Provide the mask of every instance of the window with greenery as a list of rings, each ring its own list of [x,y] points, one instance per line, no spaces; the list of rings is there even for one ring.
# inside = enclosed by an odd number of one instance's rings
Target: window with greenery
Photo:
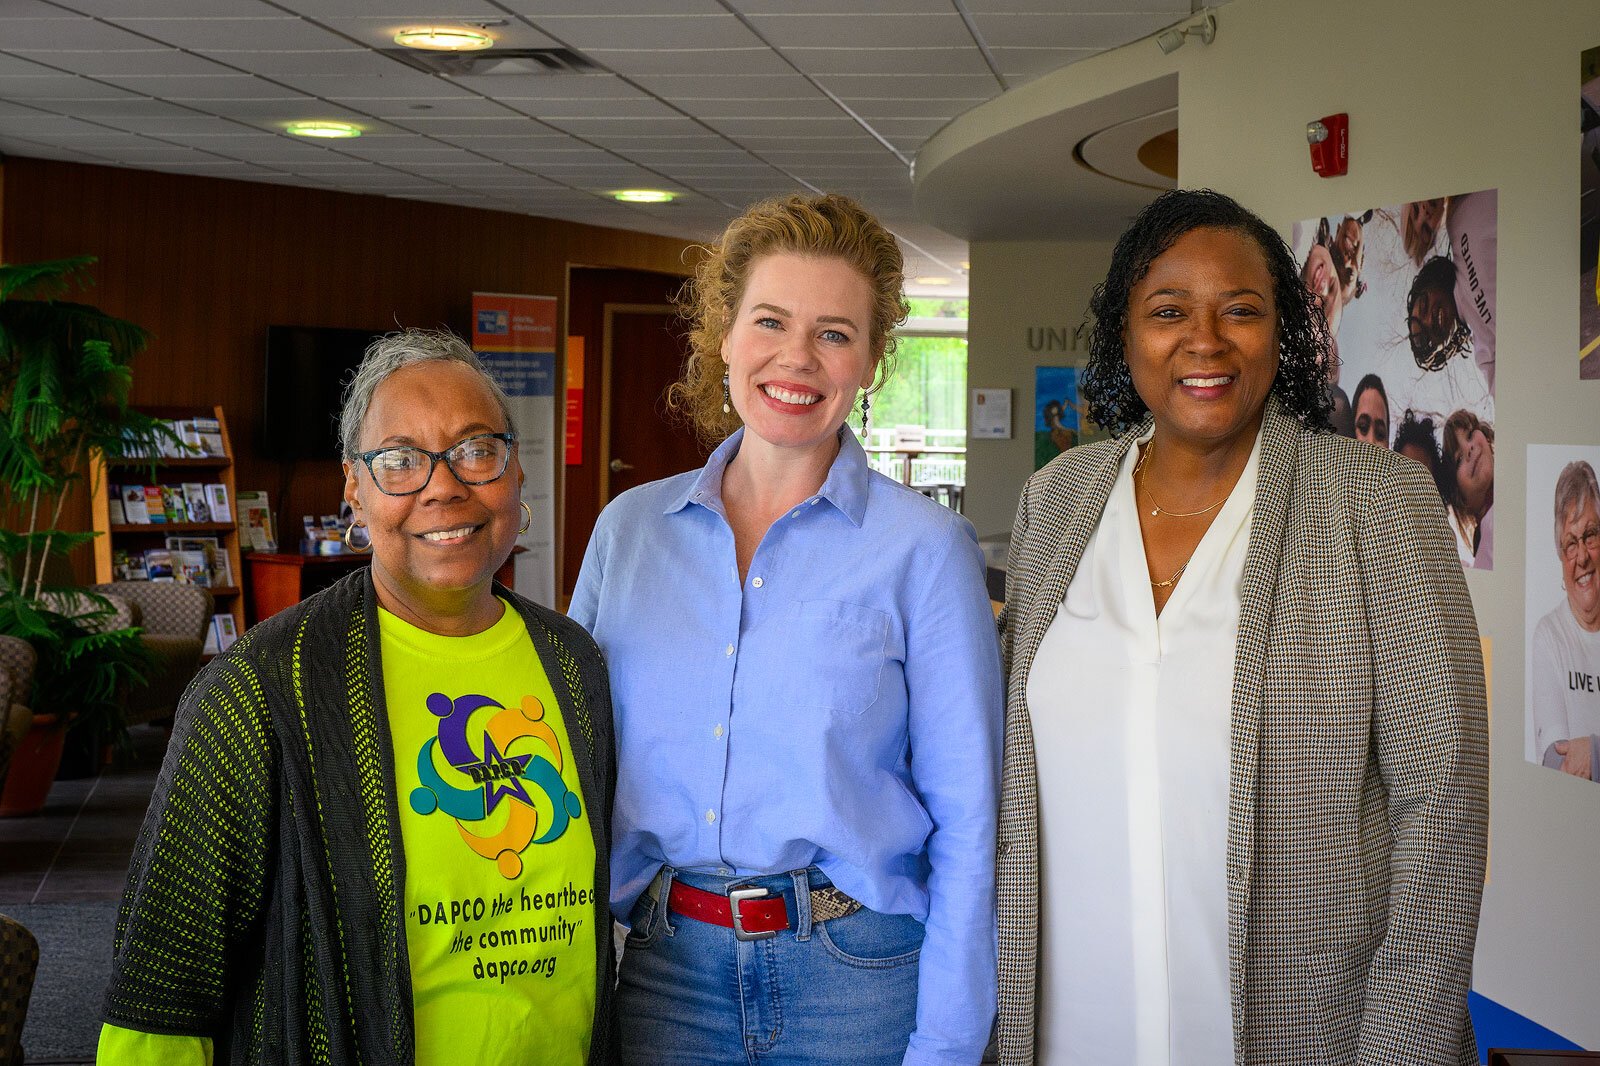
[[[915,425],[965,436],[967,425],[967,342],[964,336],[901,336],[897,350],[895,372],[883,389],[872,397],[871,420],[875,427],[891,432],[895,425]],[[957,320],[962,327],[967,316],[967,300],[910,299],[912,317],[920,319],[941,318]]]

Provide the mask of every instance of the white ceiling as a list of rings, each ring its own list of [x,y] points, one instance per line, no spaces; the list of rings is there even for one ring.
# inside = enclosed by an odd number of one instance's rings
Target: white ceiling
[[[0,0],[0,153],[445,202],[696,239],[710,238],[742,207],[758,197],[805,189],[843,191],[859,198],[897,233],[908,255],[908,276],[950,276],[952,287],[914,291],[965,293],[966,243],[917,217],[909,166],[924,141],[957,115],[1054,69],[1158,31],[1190,14],[1193,0]],[[405,26],[488,22],[499,48],[570,47],[598,66],[589,74],[444,76],[419,72],[381,53]],[[284,133],[285,123],[308,119],[351,120],[367,131],[358,140],[309,142]],[[608,192],[637,185],[675,190],[681,198],[665,206],[622,205]]]

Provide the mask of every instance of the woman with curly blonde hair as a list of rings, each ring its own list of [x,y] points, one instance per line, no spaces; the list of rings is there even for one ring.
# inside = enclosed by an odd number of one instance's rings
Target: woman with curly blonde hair
[[[707,253],[682,298],[693,351],[669,400],[716,449],[702,469],[636,488],[616,498],[597,521],[569,613],[593,633],[610,666],[618,729],[619,784],[614,823],[612,912],[630,928],[617,995],[623,1061],[660,1064],[779,1063],[977,1063],[989,1035],[995,1002],[994,849],[1002,707],[996,639],[975,534],[965,519],[871,469],[847,420],[860,398],[863,421],[904,313],[902,256],[893,236],[848,197],[828,195],[769,200],[748,209]]]

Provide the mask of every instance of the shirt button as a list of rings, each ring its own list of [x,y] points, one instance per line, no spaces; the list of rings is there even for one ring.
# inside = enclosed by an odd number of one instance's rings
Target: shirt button
[[[725,655],[731,657],[735,651],[735,646],[731,643],[726,646]]]
[[[717,870],[717,874],[720,876],[730,876],[731,871],[724,867],[719,867]]]
[[[712,810],[707,810],[705,814],[705,819],[708,823],[714,823],[716,819],[716,813]]]
[[[797,510],[792,513],[791,518],[798,518],[801,511]]]
[[[714,727],[713,733],[714,737],[719,738],[723,737],[724,731],[723,726],[719,724]]]
[[[760,576],[753,578],[752,583],[753,587],[758,588],[763,587],[764,583],[763,579]]]
[[[814,506],[821,501],[817,498],[814,498],[809,501],[810,506]]]

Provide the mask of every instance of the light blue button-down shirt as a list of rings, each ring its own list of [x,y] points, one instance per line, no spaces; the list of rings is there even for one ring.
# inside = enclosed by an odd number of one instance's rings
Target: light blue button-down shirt
[[[569,610],[593,634],[610,664],[619,764],[613,828],[612,908],[623,921],[661,865],[744,877],[818,865],[838,887],[877,912],[912,914],[927,925],[920,961],[917,1024],[905,1063],[976,1064],[989,1035],[996,994],[994,854],[1004,708],[995,627],[974,532],[966,519],[868,468],[863,448],[848,431],[821,490],[778,519],[765,534],[742,586],[721,493],[723,471],[740,446],[742,429],[716,449],[703,469],[635,488],[615,499],[599,517]]]

